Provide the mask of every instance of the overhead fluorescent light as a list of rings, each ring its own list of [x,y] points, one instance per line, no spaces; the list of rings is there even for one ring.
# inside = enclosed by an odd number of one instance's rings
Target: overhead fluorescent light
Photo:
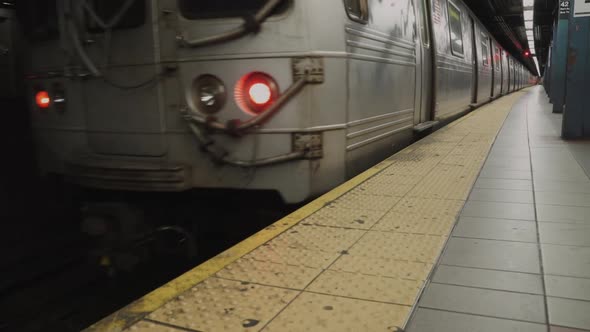
[[[528,50],[531,55],[536,55],[535,43],[534,22],[534,6],[535,0],[522,0],[523,6],[523,10],[524,24],[527,40],[528,46]],[[536,67],[537,73],[540,74],[538,62],[536,56],[532,56]]]

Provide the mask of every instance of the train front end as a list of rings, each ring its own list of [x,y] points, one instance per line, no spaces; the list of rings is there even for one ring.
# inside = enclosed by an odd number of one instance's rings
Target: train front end
[[[278,191],[287,203],[300,201],[328,188],[313,186],[310,178],[324,156],[325,135],[322,130],[313,130],[312,87],[324,83],[324,65],[321,57],[310,56],[304,3],[286,0],[208,1],[171,0],[81,1],[46,0],[45,14],[39,7],[31,8],[31,19],[51,33],[36,38],[32,45],[34,51],[28,78],[33,124],[42,172],[62,175],[71,181],[84,186],[112,190],[147,191],[181,191],[193,188],[228,188]],[[334,173],[327,183],[335,184],[344,177]]]

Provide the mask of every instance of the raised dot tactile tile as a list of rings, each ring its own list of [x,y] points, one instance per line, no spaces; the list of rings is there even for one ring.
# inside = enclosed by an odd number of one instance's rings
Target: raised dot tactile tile
[[[357,192],[369,195],[378,195],[402,197],[410,191],[422,180],[423,176],[407,175],[400,173],[395,174],[386,174],[369,180],[359,186],[354,190]]]
[[[343,272],[326,270],[307,288],[307,291],[360,299],[391,303],[412,306],[416,297],[416,293],[419,292],[423,285],[424,281],[366,275],[358,273]]]
[[[408,196],[417,197],[444,199],[464,200],[468,196],[471,186],[474,182],[475,177],[469,174],[461,175],[456,175],[444,170],[438,170],[432,172],[419,184],[409,192]],[[464,167],[456,166],[455,168],[459,168],[464,169]],[[468,173],[467,169],[464,173]]]
[[[224,280],[212,277],[176,298],[148,316],[149,319],[199,331],[258,331],[286,306],[290,302],[297,296],[299,292],[280,288],[270,287],[236,281]]]
[[[303,223],[309,223],[314,225],[334,227],[349,228],[369,230],[369,229],[382,218],[385,212],[381,211],[376,211],[361,209],[357,209],[353,210],[349,209],[322,209],[315,213],[303,221]]]
[[[387,258],[371,257],[351,255],[342,255],[330,268],[331,270],[357,273],[411,280],[426,280],[432,268],[433,264],[420,262],[412,262]]]
[[[271,262],[259,261],[247,258],[242,258],[215,274],[220,278],[243,281],[272,286],[282,287],[302,290],[316,277],[322,272],[322,269],[295,265],[280,264]]]
[[[370,257],[391,258],[398,260],[405,260],[417,262],[434,263],[438,257],[446,240],[446,237],[440,236],[409,234],[370,231],[357,243],[348,251],[350,255]]]
[[[471,113],[389,158],[372,169],[289,216],[295,225],[273,238],[260,243],[257,248],[217,270],[216,274],[148,316],[150,320],[199,331],[360,331],[401,331],[421,290],[441,252],[451,230],[504,120],[520,94],[513,94]]]
[[[445,236],[449,234],[464,203],[463,201],[409,197],[404,199],[389,212],[374,226],[373,230],[380,231],[391,231],[403,233],[408,233],[430,235],[441,235]]]
[[[269,243],[261,246],[245,256],[244,258],[252,259],[257,261],[270,262],[281,264],[301,266],[315,268],[321,268],[325,269],[337,259],[340,253],[336,252],[330,252],[314,250],[310,250],[303,248],[291,247],[283,245],[278,245]]]
[[[326,208],[331,209],[360,209],[376,211],[387,211],[393,207],[401,198],[401,197],[381,195],[379,199],[376,199],[375,195],[366,194],[353,191],[351,191],[335,201],[329,204]]]
[[[476,169],[478,171],[485,158],[481,157],[474,157],[469,155],[461,154],[449,154],[441,161],[441,165],[450,165],[464,167],[468,172],[472,172]]]
[[[430,138],[431,140],[435,142],[439,142],[454,143],[462,141],[468,134],[469,133],[463,132],[464,133],[459,132],[455,133],[454,131],[448,129],[448,128],[444,128],[438,131],[436,136]]]
[[[294,248],[300,248],[304,249],[331,252],[340,252],[347,249],[362,236],[365,232],[361,230],[310,225],[300,224],[288,230],[269,242],[270,246],[274,244]]]
[[[375,302],[304,292],[262,331],[288,331],[292,332],[307,331],[341,332],[346,331],[354,332],[363,331],[401,331],[407,317],[410,313],[412,307]]]
[[[434,169],[439,162],[444,159],[445,155],[433,152],[429,153],[417,149],[416,152],[410,156],[405,156],[397,158],[391,159],[392,164],[380,174],[382,176],[402,174],[412,176],[423,176],[429,173],[433,169]]]

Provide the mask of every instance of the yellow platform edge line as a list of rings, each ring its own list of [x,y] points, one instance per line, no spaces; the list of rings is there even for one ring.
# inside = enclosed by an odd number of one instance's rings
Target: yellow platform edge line
[[[351,190],[388,167],[392,162],[385,160],[299,209],[239,243],[166,284],[87,328],[85,332],[119,332],[142,319],[165,304],[216,273],[235,261],[294,226],[298,223],[319,210],[328,203],[333,201]]]

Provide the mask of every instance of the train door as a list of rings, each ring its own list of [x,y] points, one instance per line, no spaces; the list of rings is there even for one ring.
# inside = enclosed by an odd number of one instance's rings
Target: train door
[[[476,25],[474,19],[470,17],[472,37],[472,47],[473,57],[472,55],[473,73],[472,95],[471,104],[477,104],[477,99],[479,84],[478,86],[479,78],[479,65],[477,49],[478,49],[477,45],[479,45],[477,36]]]
[[[517,76],[516,64],[514,59],[511,59],[511,82],[512,90],[513,92],[517,90]]]
[[[433,100],[434,64],[434,48],[431,42],[431,29],[432,25],[430,20],[428,0],[418,0],[416,10],[420,12],[417,16],[417,22],[419,30],[420,45],[416,45],[418,50],[417,54],[420,58],[420,65],[417,69],[416,90],[416,101],[415,124],[425,124],[416,128],[418,129],[425,129],[430,127],[430,122],[433,118],[433,109],[432,104]]]

